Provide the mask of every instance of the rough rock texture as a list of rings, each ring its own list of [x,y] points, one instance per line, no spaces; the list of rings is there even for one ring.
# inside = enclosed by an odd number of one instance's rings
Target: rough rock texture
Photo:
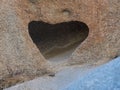
[[[34,2],[30,0],[26,1],[24,1],[24,4],[18,0],[16,3],[18,4],[16,9],[17,9],[18,16],[20,16],[23,21],[26,27],[30,20],[34,20],[47,22],[53,24],[68,21],[75,21],[73,20],[81,21],[87,24],[89,28],[89,35],[87,39],[78,47],[71,57],[71,60],[67,62],[73,64],[85,63],[88,62],[92,63],[96,61],[103,60],[103,62],[107,62],[106,61],[111,59],[120,54],[120,46],[119,48],[120,42],[120,29],[119,31],[120,25],[120,4],[119,0],[104,0],[100,1],[92,0],[94,1],[88,0],[66,0],[63,2],[60,1],[62,0],[35,0]],[[19,9],[19,13],[18,11]]]
[[[47,78],[49,77],[43,78],[38,78],[38,79],[23,83],[24,84],[20,84],[4,90],[119,90],[120,88],[120,79],[119,74],[120,76],[120,69],[119,71],[120,65],[120,57],[119,57],[115,59],[106,64],[99,66],[100,67],[90,69],[90,65],[88,68],[91,70],[85,71],[88,69],[80,69],[80,67],[70,69],[60,72],[55,76],[57,77]]]
[[[23,79],[28,80],[31,78],[42,75],[47,73],[47,68],[46,66],[47,64],[44,58],[40,53],[38,49],[36,47],[32,42],[27,30],[27,25],[25,28],[24,23],[24,22],[17,13],[18,12],[17,9],[15,0],[2,0],[0,4],[0,41],[0,88],[4,86],[6,82],[6,85],[7,86],[9,86],[7,83],[10,84],[14,84],[18,82],[24,81],[25,80]],[[8,81],[12,80],[11,81],[11,82]]]
[[[89,28],[89,35],[87,39],[80,45],[78,47],[72,55],[70,59],[66,63],[70,65],[71,64],[93,63],[100,61],[100,63],[105,62],[119,55],[120,55],[120,29],[119,31],[120,25],[120,1],[118,0],[69,0],[65,0],[61,2],[61,0],[1,0],[0,5],[0,59],[0,78],[12,77],[18,75],[34,76],[34,77],[44,73],[47,71],[46,69],[48,66],[47,62],[41,54],[33,42],[29,35],[28,30],[28,23],[33,20],[39,21],[43,20],[42,21],[52,24],[69,21],[79,21],[83,22],[87,24]]]
[[[78,48],[74,53],[72,58],[79,63],[80,62],[93,62],[101,60],[105,61],[109,60],[114,57],[120,55],[120,46],[119,48],[120,42],[120,23],[120,1],[118,0],[104,0],[100,1],[92,2],[89,0],[85,1],[88,3],[88,2],[92,4],[86,4],[86,9],[84,9],[84,12],[87,12],[86,14],[84,13],[84,16],[82,20],[88,24],[90,31],[89,35],[86,41],[80,46]],[[85,18],[86,16],[87,18],[87,19]],[[85,10],[88,9],[90,10]]]

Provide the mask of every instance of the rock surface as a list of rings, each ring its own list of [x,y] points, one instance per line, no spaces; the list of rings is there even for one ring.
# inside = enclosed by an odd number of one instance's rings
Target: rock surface
[[[82,44],[78,46],[71,56],[72,57],[63,64],[69,64],[67,65],[75,64],[92,63],[96,63],[100,64],[106,62],[119,55],[120,55],[120,46],[119,48],[120,42],[120,1],[118,0],[85,0],[64,0],[62,3],[61,0],[1,0],[0,7],[0,61],[0,79],[2,80],[13,77],[18,76],[22,77],[23,81],[24,81],[23,77],[27,80],[29,80],[25,78],[35,77],[47,73],[47,68],[50,68],[49,63],[42,55],[33,42],[28,32],[28,23],[34,20],[39,21],[43,21],[48,23],[53,24],[70,21],[80,21],[86,23],[87,26],[88,24],[89,30],[89,34],[87,38]]]
[[[120,69],[119,71],[120,65],[120,57],[117,58],[110,62],[106,64],[101,66],[90,72],[88,74],[81,78],[81,77],[77,80],[73,82],[64,89],[60,89],[63,90],[119,90],[120,88]]]
[[[11,85],[21,81],[28,80],[33,77],[42,75],[46,73],[47,73],[47,68],[46,66],[47,64],[44,58],[40,53],[38,49],[36,47],[32,42],[30,38],[27,30],[27,26],[25,27],[24,28],[24,23],[17,13],[18,12],[16,9],[16,2],[14,2],[18,0],[10,0],[12,1],[6,0],[2,0],[0,4],[0,41],[0,88],[4,87],[8,87],[10,83]]]
[[[24,90],[28,89],[33,90],[61,90],[72,83],[73,82],[77,80],[79,79],[77,78],[84,76],[88,71],[92,69],[93,68],[89,65],[90,66],[81,66],[83,67],[79,66],[68,67],[63,70],[59,71],[60,72],[55,73],[55,76],[46,76],[42,77],[26,82],[25,82],[21,84],[16,85],[10,88],[4,90],[10,90],[8,89],[13,90]]]
[[[38,79],[23,83],[24,84],[17,85],[13,87],[4,90],[119,90],[120,88],[120,79],[119,74],[120,76],[120,69],[119,71],[120,65],[120,57],[119,57],[106,64],[98,67],[96,68],[92,68],[91,66],[85,67],[77,67],[67,69],[63,71],[61,71],[55,75],[55,77],[38,78]],[[83,68],[85,69],[80,69]]]

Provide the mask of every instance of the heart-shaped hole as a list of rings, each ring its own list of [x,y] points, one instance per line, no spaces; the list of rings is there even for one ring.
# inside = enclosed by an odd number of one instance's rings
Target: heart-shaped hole
[[[60,23],[55,24],[51,24],[41,21],[31,21],[28,26],[29,32],[30,35],[33,41],[36,45],[45,58],[49,60],[51,58],[58,56],[60,60],[61,59],[65,59],[69,57],[78,45],[80,45],[82,41],[83,42],[87,37],[89,32],[89,28],[88,27],[85,23],[77,21],[72,21]]]

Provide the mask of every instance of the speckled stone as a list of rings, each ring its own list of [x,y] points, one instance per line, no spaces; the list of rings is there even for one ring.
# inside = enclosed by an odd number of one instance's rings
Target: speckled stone
[[[42,21],[52,24],[61,23],[59,22],[75,21],[79,21],[83,22],[87,24],[89,28],[89,34],[82,44],[78,46],[71,56],[71,58],[65,63],[69,65],[74,64],[74,65],[79,64],[91,63],[100,64],[106,62],[119,55],[120,55],[120,5],[120,1],[118,0],[63,0],[65,1],[57,0],[5,0],[1,0],[0,5],[0,78],[2,79],[8,77],[12,77],[18,75],[25,75],[28,77],[30,76],[35,77],[41,75],[42,75],[47,72],[47,68],[49,68],[49,66],[48,62],[42,55],[33,42],[28,33],[28,23],[33,20]]]

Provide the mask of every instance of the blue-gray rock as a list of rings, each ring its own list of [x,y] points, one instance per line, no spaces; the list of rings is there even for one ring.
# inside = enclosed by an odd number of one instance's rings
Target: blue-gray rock
[[[89,73],[83,77],[81,79],[81,77],[77,80],[73,82],[64,89],[60,89],[63,90],[120,90],[120,57],[117,58],[110,62],[97,68]]]

